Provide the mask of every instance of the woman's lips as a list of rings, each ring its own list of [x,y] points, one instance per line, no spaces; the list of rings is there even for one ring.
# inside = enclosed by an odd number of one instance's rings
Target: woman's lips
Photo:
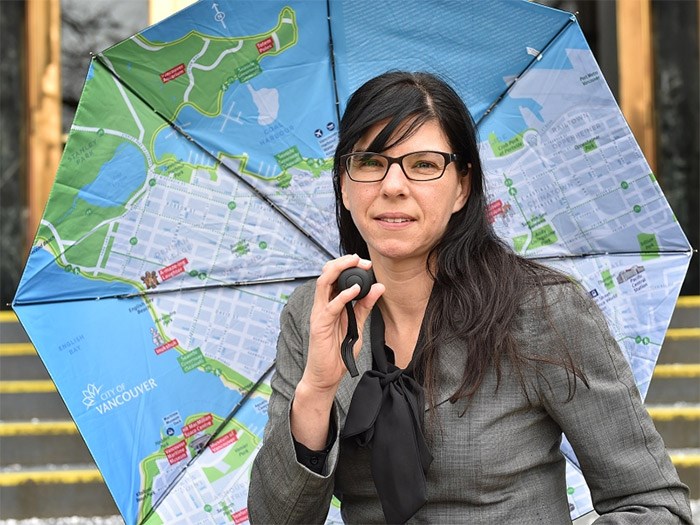
[[[406,225],[415,221],[414,218],[407,215],[401,214],[381,214],[377,216],[374,219],[384,225],[393,227]]]

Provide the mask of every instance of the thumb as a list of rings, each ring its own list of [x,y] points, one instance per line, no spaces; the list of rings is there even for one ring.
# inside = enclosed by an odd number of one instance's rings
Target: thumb
[[[357,323],[358,333],[362,334],[364,325],[373,308],[385,290],[385,286],[380,283],[376,283],[371,286],[369,294],[361,300],[355,303],[354,308]]]

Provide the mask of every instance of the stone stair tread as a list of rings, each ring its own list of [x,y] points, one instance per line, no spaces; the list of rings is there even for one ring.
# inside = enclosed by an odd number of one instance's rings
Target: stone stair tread
[[[0,525],[125,525],[124,519],[117,514],[112,516],[76,516],[54,517],[42,519],[41,518],[11,519],[6,520],[0,517]]]
[[[37,484],[59,484],[71,485],[89,483],[96,483],[105,484],[102,475],[94,463],[92,464],[60,464],[26,465],[14,464],[0,467],[0,487],[14,487],[30,482]]]
[[[0,420],[0,437],[24,435],[49,435],[72,434],[77,434],[78,430],[73,420],[48,420],[35,418],[31,420],[20,420],[6,421]]]
[[[0,467],[0,473],[23,471],[42,472],[66,471],[75,470],[97,470],[96,464],[92,463],[64,464],[55,464],[49,463],[49,464],[30,466],[21,465],[17,464]]]
[[[684,467],[689,468],[696,468],[700,467],[700,448],[674,448],[667,450],[676,468]]]

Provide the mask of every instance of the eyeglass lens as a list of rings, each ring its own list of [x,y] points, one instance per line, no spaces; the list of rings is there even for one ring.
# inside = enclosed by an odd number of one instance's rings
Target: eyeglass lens
[[[444,172],[446,165],[446,161],[443,155],[437,152],[425,151],[408,154],[399,159],[404,172],[410,179],[419,180],[428,180],[439,178]],[[359,152],[348,156],[347,169],[351,178],[358,181],[377,181],[382,179],[388,171],[390,161],[385,157],[379,154]]]

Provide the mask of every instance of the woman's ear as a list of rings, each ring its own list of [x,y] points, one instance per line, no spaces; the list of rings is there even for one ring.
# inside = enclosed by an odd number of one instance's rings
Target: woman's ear
[[[471,163],[468,163],[466,169],[458,175],[458,181],[459,185],[458,189],[458,193],[453,209],[453,214],[463,208],[467,201],[471,191],[471,181],[472,167]]]
[[[339,175],[339,182],[341,191],[341,195],[343,204],[344,207],[349,210],[348,198],[346,190],[347,186],[345,182],[346,179],[344,173],[341,172]]]

